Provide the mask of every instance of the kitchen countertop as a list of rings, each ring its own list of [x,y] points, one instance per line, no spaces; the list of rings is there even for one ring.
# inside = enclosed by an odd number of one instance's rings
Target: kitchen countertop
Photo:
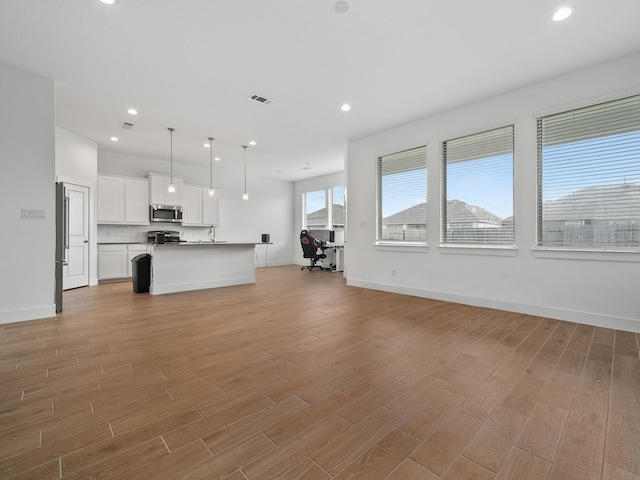
[[[134,241],[112,241],[110,242],[97,242],[97,245],[145,245],[150,245],[150,243],[141,241],[138,242]]]
[[[176,246],[202,246],[239,245],[249,245],[274,244],[271,242],[239,242],[217,241],[216,242],[206,241],[166,242],[163,244],[158,244],[151,242],[119,241],[113,241],[111,242],[98,242],[97,245],[133,245],[156,246],[162,247],[167,246],[175,247]]]
[[[209,241],[195,242],[186,242],[169,242],[162,244],[150,244],[159,247],[176,247],[183,246],[187,247],[196,246],[224,246],[253,245],[262,244],[262,242],[235,242],[219,241],[213,242]]]

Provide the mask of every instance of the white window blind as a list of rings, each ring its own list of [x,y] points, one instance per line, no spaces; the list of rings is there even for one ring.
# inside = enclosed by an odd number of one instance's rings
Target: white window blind
[[[514,240],[513,191],[513,161],[514,127],[508,126],[443,142],[443,195],[442,236],[443,243],[482,245],[512,245]]]
[[[538,246],[598,249],[640,249],[640,95],[627,98],[548,116],[538,119]]]
[[[415,242],[426,242],[427,223],[426,218],[426,180],[427,176],[426,159],[426,145],[417,148],[379,157],[377,163],[377,241]]]

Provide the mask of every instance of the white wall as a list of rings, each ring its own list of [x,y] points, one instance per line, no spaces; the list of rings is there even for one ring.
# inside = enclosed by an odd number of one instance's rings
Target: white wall
[[[293,264],[293,245],[292,240],[294,200],[292,182],[251,176],[250,169],[247,173],[247,185],[249,200],[243,200],[243,176],[223,169],[213,164],[214,187],[220,190],[219,210],[220,224],[216,232],[217,239],[229,241],[248,242],[260,242],[262,233],[269,233],[272,245],[258,245],[256,249],[258,267]],[[145,177],[149,172],[168,173],[170,168],[169,161],[133,156],[98,150],[98,172],[137,177]],[[183,178],[184,183],[196,185],[203,184],[202,179],[210,179],[209,165],[201,166],[178,163],[174,160],[173,170],[174,176]]]
[[[19,71],[0,65],[0,205],[3,217],[4,242],[0,280],[0,323],[51,317],[55,316],[54,294],[55,288],[55,186],[54,162],[55,130],[54,85],[52,80]],[[21,209],[44,210],[46,219],[38,220],[21,219]]]
[[[304,259],[303,256],[299,238],[299,234],[302,229],[304,213],[302,209],[302,198],[304,193],[309,192],[327,189],[335,187],[346,186],[344,172],[337,173],[320,176],[296,182],[294,186],[294,219],[293,242],[294,240],[293,254],[296,264],[303,265],[308,264],[308,259]]]
[[[90,202],[90,232],[89,285],[97,285],[97,226],[95,221],[97,211],[96,202],[97,180],[97,144],[94,142],[69,131],[56,127],[55,150],[55,167],[56,181],[81,185],[89,188]]]
[[[349,238],[345,254],[348,261],[347,284],[495,308],[635,331],[640,331],[640,254],[558,252],[535,250],[536,201],[536,117],[628,95],[640,93],[640,55],[634,55],[446,112],[354,141],[349,144],[346,171],[349,182],[348,220]],[[515,187],[516,251],[440,247],[440,147],[443,140],[515,123]],[[376,190],[375,159],[382,155],[411,148],[427,143],[428,193],[428,248],[409,251],[375,246],[376,226]]]

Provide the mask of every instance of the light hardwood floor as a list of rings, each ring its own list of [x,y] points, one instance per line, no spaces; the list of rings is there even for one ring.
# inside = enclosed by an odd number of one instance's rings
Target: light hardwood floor
[[[83,479],[92,478],[269,480],[273,479],[516,480],[640,480],[640,364],[637,334],[524,315],[348,287],[340,275],[290,266],[258,270],[256,284],[160,296],[132,293],[131,283],[109,284],[65,292],[65,311],[54,319],[0,325],[0,479]]]

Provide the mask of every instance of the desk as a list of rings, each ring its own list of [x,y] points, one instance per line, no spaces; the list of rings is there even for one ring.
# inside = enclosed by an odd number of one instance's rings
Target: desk
[[[344,271],[344,246],[340,245],[332,245],[323,247],[324,253],[327,256],[324,260],[324,264],[325,268],[329,269],[333,272],[340,272]]]

